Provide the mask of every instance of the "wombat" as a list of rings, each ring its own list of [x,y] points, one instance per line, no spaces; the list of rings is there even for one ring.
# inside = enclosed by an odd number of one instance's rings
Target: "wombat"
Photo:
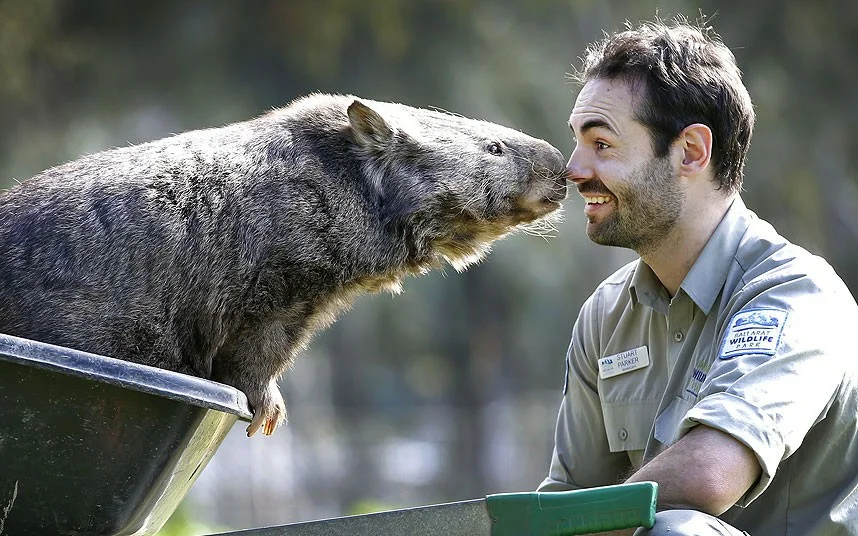
[[[188,132],[152,142],[95,153],[44,171],[0,195],[0,332],[203,377],[234,386],[246,394],[254,416],[246,432],[271,434],[287,413],[276,381],[316,332],[325,327],[361,293],[385,290],[398,294],[403,275],[424,273],[446,261],[459,271],[483,257],[491,242],[525,224],[545,224],[556,216],[567,187],[562,153],[546,142],[508,128],[447,113],[342,95],[313,94],[252,120],[218,128]]]

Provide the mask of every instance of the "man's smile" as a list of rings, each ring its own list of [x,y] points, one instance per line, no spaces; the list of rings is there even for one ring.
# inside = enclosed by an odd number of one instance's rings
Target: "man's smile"
[[[611,200],[611,196],[594,196],[589,195],[585,196],[582,196],[587,204],[602,204],[607,203]]]
[[[611,195],[588,193],[580,193],[585,202],[584,211],[586,215],[591,217],[607,209],[607,208],[615,198]]]

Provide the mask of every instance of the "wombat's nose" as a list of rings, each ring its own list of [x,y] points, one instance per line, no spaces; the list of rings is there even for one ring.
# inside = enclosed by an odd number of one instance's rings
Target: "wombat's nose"
[[[565,173],[565,166],[566,162],[565,158],[560,150],[553,146],[551,146],[552,159],[554,163],[551,169],[556,169]]]
[[[560,150],[547,142],[542,142],[533,156],[533,161],[548,170],[552,175],[565,174],[566,166],[566,162],[564,157]]]
[[[560,150],[546,142],[541,157],[537,161],[546,172],[547,170],[546,178],[550,184],[550,191],[547,195],[546,198],[552,201],[559,201],[566,198],[567,194],[567,188],[568,174],[566,168],[566,162],[565,158]]]

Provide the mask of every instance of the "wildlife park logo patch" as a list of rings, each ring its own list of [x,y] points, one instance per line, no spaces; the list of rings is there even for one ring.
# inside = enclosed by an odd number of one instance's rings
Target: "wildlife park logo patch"
[[[729,328],[722,345],[720,353],[720,359],[730,359],[737,356],[751,353],[773,355],[775,354],[788,315],[787,311],[770,308],[760,308],[741,311],[735,314],[730,321]]]

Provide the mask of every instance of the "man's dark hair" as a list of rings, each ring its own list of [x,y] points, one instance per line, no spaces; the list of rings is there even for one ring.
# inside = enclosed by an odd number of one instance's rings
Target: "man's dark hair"
[[[581,70],[573,76],[582,84],[595,79],[624,79],[634,86],[640,84],[644,90],[635,111],[636,119],[646,126],[650,132],[656,157],[666,156],[670,145],[684,128],[695,123],[706,124],[713,132],[712,164],[718,184],[730,194],[741,191],[744,164],[752,133],[755,117],[750,97],[741,79],[741,74],[733,54],[712,30],[702,24],[693,25],[680,18],[669,24],[657,19],[641,23],[636,29],[627,23],[626,30],[610,35],[588,47],[585,53]]]

